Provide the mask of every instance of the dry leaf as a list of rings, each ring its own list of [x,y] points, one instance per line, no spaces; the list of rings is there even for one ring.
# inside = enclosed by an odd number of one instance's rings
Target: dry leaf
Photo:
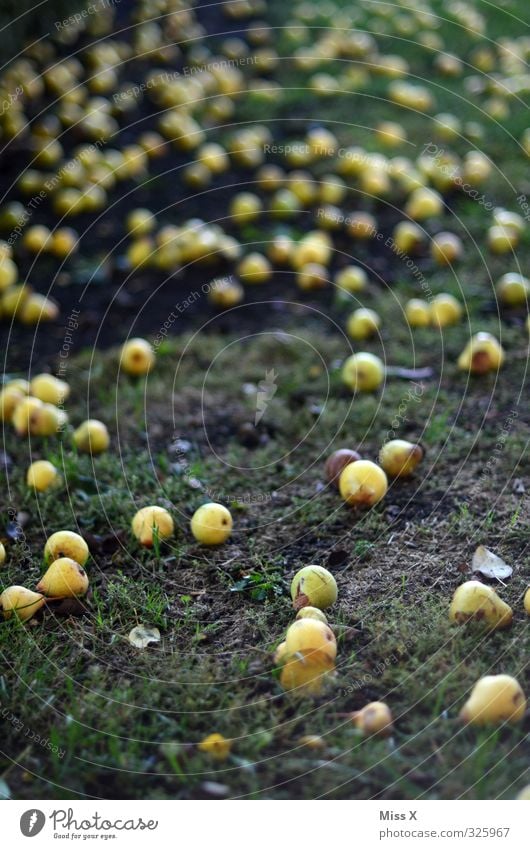
[[[151,643],[155,643],[160,642],[160,631],[156,628],[140,624],[131,630],[128,636],[129,643],[138,648],[145,648]]]
[[[480,544],[474,553],[472,560],[472,569],[473,573],[482,575],[483,577],[500,581],[508,579],[513,574],[513,568],[507,564],[504,560]]]

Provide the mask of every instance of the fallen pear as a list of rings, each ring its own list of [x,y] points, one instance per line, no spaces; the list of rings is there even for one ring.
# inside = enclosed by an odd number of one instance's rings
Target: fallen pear
[[[390,710],[386,703],[376,701],[368,704],[359,711],[352,713],[352,721],[355,726],[367,736],[386,736],[391,733],[393,725],[393,718]]]
[[[523,719],[527,704],[525,695],[520,685],[516,679],[508,675],[502,674],[482,677],[475,684],[469,698],[459,714],[461,721],[473,725],[481,726],[506,722],[514,723],[519,722]]]
[[[332,484],[338,489],[338,482],[343,469],[349,464],[357,461],[361,459],[361,455],[354,450],[345,448],[346,449],[339,449],[332,453],[327,459],[325,465],[325,474],[328,482]]]
[[[310,606],[322,610],[328,608],[336,601],[338,593],[337,586],[334,576],[323,567],[316,565],[309,565],[298,571],[291,582],[291,595],[295,610],[299,610],[304,607]]]
[[[513,615],[512,609],[497,594],[494,589],[476,580],[472,580],[460,585],[455,592],[450,606],[449,617],[451,621],[460,624],[470,621],[482,622],[491,630],[501,629],[511,626]]]
[[[379,453],[379,462],[386,474],[392,477],[409,477],[414,471],[416,467],[422,460],[424,453],[423,449],[420,445],[401,439],[394,439],[384,444]]]
[[[285,638],[285,651],[287,658],[301,652],[307,657],[317,659],[321,656],[333,662],[336,658],[337,648],[335,636],[327,624],[311,618],[296,620],[288,629]]]
[[[159,541],[164,540],[172,536],[174,531],[174,525],[172,517],[165,508],[154,505],[142,508],[134,515],[132,522],[132,530],[134,535],[142,545],[148,548],[152,548],[156,536]]]
[[[306,606],[299,609],[295,617],[297,620],[306,618],[315,619],[325,624],[329,624],[327,618],[324,612],[316,607],[310,606]]]
[[[10,619],[14,613],[21,621],[26,621],[33,617],[45,603],[46,599],[41,593],[35,592],[21,586],[14,585],[4,590],[0,596],[0,605],[5,619]]]
[[[89,583],[87,574],[79,563],[68,557],[62,557],[52,563],[47,570],[37,585],[37,589],[50,598],[72,598],[84,596],[88,589]]]
[[[84,566],[90,555],[88,546],[84,539],[78,534],[67,530],[55,532],[46,542],[44,550],[44,557],[47,565],[61,558],[70,558],[82,566]]]
[[[492,334],[485,332],[479,332],[471,338],[458,358],[458,368],[463,371],[467,371],[477,374],[484,374],[490,371],[499,369],[503,364],[505,357],[504,351],[497,339]]]
[[[98,420],[90,419],[84,422],[74,431],[73,440],[76,447],[79,452],[84,453],[98,454],[106,451],[110,443],[110,437],[105,424]]]
[[[371,507],[380,501],[386,494],[388,487],[388,481],[385,471],[376,464],[368,460],[360,460],[346,466],[339,477],[339,490],[342,497],[349,505],[356,507]]]
[[[295,691],[301,695],[319,695],[330,681],[331,675],[335,669],[334,662],[324,655],[313,652],[299,652],[284,663],[280,678],[281,687],[288,691]]]

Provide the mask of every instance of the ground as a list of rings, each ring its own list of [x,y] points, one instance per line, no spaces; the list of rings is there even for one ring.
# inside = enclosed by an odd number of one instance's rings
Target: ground
[[[350,306],[332,293],[302,296],[280,272],[271,284],[251,291],[241,309],[218,316],[200,293],[206,271],[191,271],[170,283],[142,274],[125,283],[115,267],[88,300],[64,375],[73,389],[66,408],[73,423],[89,416],[104,419],[112,433],[111,451],[95,458],[75,454],[68,431],[58,440],[28,442],[4,431],[6,539],[10,556],[2,570],[2,584],[35,584],[42,570],[41,551],[48,534],[62,528],[78,529],[89,543],[91,590],[83,610],[58,606],[25,626],[13,620],[0,627],[2,739],[1,792],[17,798],[511,798],[528,782],[528,715],[521,726],[481,730],[461,726],[457,714],[478,677],[503,671],[517,677],[528,690],[528,620],[521,601],[529,582],[528,421],[526,391],[528,344],[524,309],[499,312],[491,282],[513,266],[483,249],[488,217],[477,202],[460,195],[450,200],[449,227],[466,239],[466,254],[455,270],[436,269],[427,255],[417,260],[433,292],[452,291],[466,301],[466,322],[440,331],[408,329],[401,308],[407,298],[420,295],[417,281],[389,249],[364,248],[354,256],[371,267],[371,284],[361,303],[379,310],[383,336],[362,347],[384,357],[387,366],[427,370],[406,380],[390,368],[383,388],[373,395],[351,395],[341,383],[341,364],[353,347],[342,331]],[[338,641],[337,679],[323,696],[300,698],[282,691],[272,655],[293,618],[288,585],[296,570],[311,562],[328,567],[336,576],[340,596],[329,617]],[[374,126],[374,116],[401,120],[414,141],[416,157],[431,140],[424,120],[377,99],[387,84],[376,80],[368,92],[316,99],[287,58],[275,75],[287,92],[269,117],[279,119],[278,137],[297,137],[313,120],[325,121],[344,144],[365,143],[360,126]],[[393,483],[384,502],[366,513],[354,513],[324,481],[323,462],[335,447],[353,447],[372,460],[391,433],[423,444],[426,458],[412,480]],[[512,629],[489,635],[479,625],[456,629],[447,618],[453,590],[469,576],[472,551],[482,542],[516,567],[501,596],[515,609]],[[512,151],[528,120],[523,105],[513,104],[510,118],[497,127],[480,113],[488,133],[484,147],[498,167],[486,190],[495,203],[516,210],[516,195],[527,190],[527,164]],[[10,374],[27,375],[29,366],[56,368],[67,317],[79,298],[73,284],[59,291],[63,319],[47,333],[37,330],[32,352],[26,328],[11,329],[6,356]],[[118,375],[118,343],[128,334],[156,337],[174,305],[187,303],[157,351],[157,366],[147,380]],[[507,367],[496,375],[467,378],[455,365],[471,329],[495,332],[507,350]],[[188,529],[192,513],[205,499],[226,503],[234,517],[234,534],[224,546],[210,550],[195,544]],[[134,510],[151,502],[169,507],[176,520],[176,538],[152,551],[138,549],[129,530]],[[351,723],[350,713],[375,699],[390,704],[396,723],[391,739],[362,739]],[[63,469],[65,489],[36,498],[23,483],[29,459],[48,458]],[[438,111],[459,111],[461,119],[476,120],[480,111],[458,80],[435,83]],[[233,740],[229,759],[215,764],[196,744],[212,731]],[[508,12],[482,8],[494,37],[521,34]],[[431,56],[405,41],[391,44],[391,52],[414,57],[414,73],[428,78]],[[160,629],[161,642],[139,651],[126,637],[139,622]],[[277,391],[255,426],[257,387],[272,369]],[[454,53],[469,56],[468,36],[447,21],[441,28]],[[249,97],[241,103],[240,120],[264,119]],[[266,15],[276,26],[286,22],[282,4],[273,0]],[[400,212],[381,212],[381,232],[390,233]],[[316,751],[299,743],[307,734],[321,735],[324,746]],[[523,268],[530,253],[527,231],[516,256]],[[245,241],[264,242],[271,234],[250,232]],[[277,49],[282,57],[291,53],[280,31]],[[213,200],[212,219],[227,198],[223,192]],[[143,205],[153,187],[142,188],[134,205]],[[460,140],[455,149],[465,154],[469,143]]]

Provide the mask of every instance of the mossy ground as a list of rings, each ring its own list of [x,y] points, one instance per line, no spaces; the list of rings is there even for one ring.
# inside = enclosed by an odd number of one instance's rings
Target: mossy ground
[[[112,451],[94,459],[73,453],[70,437],[30,445],[4,432],[7,471],[2,507],[13,509],[22,528],[8,527],[8,560],[2,570],[2,585],[37,583],[45,539],[53,530],[78,528],[89,542],[91,591],[85,616],[61,616],[50,611],[27,627],[11,621],[0,626],[0,697],[3,720],[1,778],[15,798],[193,798],[213,795],[258,798],[512,798],[528,780],[528,717],[519,728],[463,729],[456,716],[474,682],[484,674],[507,672],[528,685],[528,626],[521,599],[529,582],[528,419],[525,387],[528,349],[523,313],[498,316],[491,282],[507,269],[505,259],[481,256],[469,243],[457,276],[422,260],[432,291],[465,292],[466,322],[442,332],[408,330],[399,305],[418,292],[414,281],[394,258],[382,257],[391,279],[385,287],[374,281],[362,304],[376,307],[382,318],[382,339],[362,345],[395,366],[432,368],[432,377],[413,382],[390,376],[379,393],[352,398],[341,385],[340,366],[350,343],[311,308],[286,305],[263,313],[263,333],[246,338],[246,326],[173,336],[159,347],[157,367],[147,381],[118,376],[117,352],[84,352],[68,360],[66,377],[73,388],[67,411],[75,424],[89,415],[103,419],[112,431]],[[289,579],[300,566],[314,562],[330,567],[338,579],[339,599],[329,616],[338,637],[338,675],[333,687],[322,697],[299,699],[281,690],[271,657],[292,618]],[[382,505],[356,516],[323,481],[323,462],[332,449],[352,445],[372,460],[391,431],[423,443],[427,457],[413,480],[393,484]],[[448,623],[448,604],[454,588],[468,576],[472,551],[483,542],[515,566],[514,577],[501,593],[516,611],[512,630],[488,636],[478,627],[455,628]],[[470,328],[501,333],[509,364],[500,375],[468,380],[455,367]],[[347,144],[358,138],[338,98],[320,101],[307,92],[287,64],[278,76],[292,90],[278,117],[294,108],[301,127],[312,116],[325,117]],[[214,497],[232,509],[236,531],[220,549],[198,547],[189,534],[189,518],[205,498]],[[154,551],[140,550],[130,535],[130,520],[136,509],[148,503],[169,504],[176,521],[176,539]],[[513,160],[505,132],[497,129],[487,141],[500,169],[487,188],[496,203],[516,207],[506,176],[522,191],[525,179],[520,163]],[[389,702],[397,723],[392,740],[362,740],[351,724],[348,713],[377,698]],[[28,463],[43,456],[63,470],[65,487],[36,499],[23,483]],[[479,205],[461,198],[454,203],[463,226],[483,244],[486,218]],[[233,740],[232,755],[218,765],[194,745],[214,730]],[[258,427],[254,426],[256,386],[274,369],[277,389]],[[138,622],[160,628],[162,641],[144,650],[133,649],[126,637]],[[381,102],[381,117],[400,117],[417,145],[431,141],[423,125]],[[307,300],[342,325],[350,306],[338,301]],[[362,96],[355,100],[356,123],[374,125],[373,107]],[[440,109],[454,110],[459,81],[437,94]],[[318,752],[299,745],[302,734],[321,734],[326,747]],[[516,108],[507,128],[518,138],[525,122]],[[514,30],[504,13],[487,8],[498,17],[498,35]],[[527,235],[518,254],[522,266],[529,255]],[[271,3],[271,14],[281,21],[280,3]],[[409,43],[391,49],[406,54]],[[467,102],[469,121],[476,108]],[[465,38],[455,51],[468,49]]]

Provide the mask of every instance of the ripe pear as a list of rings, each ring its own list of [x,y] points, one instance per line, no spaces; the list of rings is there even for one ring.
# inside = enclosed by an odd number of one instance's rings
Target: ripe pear
[[[448,293],[442,293],[434,297],[430,305],[430,310],[431,320],[434,325],[440,328],[457,323],[460,319],[462,315],[462,306],[455,297]]]
[[[526,612],[530,617],[530,587],[526,592],[524,598],[524,607]]]
[[[5,563],[6,557],[6,551],[4,546],[3,543],[0,543],[0,566],[1,566]]]
[[[352,313],[347,322],[346,328],[348,334],[352,339],[359,340],[364,340],[374,335],[378,332],[381,322],[379,315],[374,310],[367,308],[359,308]]]
[[[61,558],[70,558],[84,567],[90,555],[88,546],[84,539],[78,534],[67,530],[62,530],[54,533],[47,541],[44,550],[44,558],[46,563],[49,564]]]
[[[482,677],[475,684],[469,698],[460,712],[460,719],[466,723],[479,726],[498,724],[505,722],[516,723],[521,721],[525,714],[527,703],[525,695],[520,685],[516,679],[508,675],[501,674]]]
[[[240,261],[237,268],[238,275],[245,283],[256,284],[267,282],[272,274],[272,268],[266,257],[256,252],[249,254]]]
[[[504,274],[499,280],[496,286],[496,292],[500,300],[509,306],[519,306],[527,303],[530,295],[530,281],[520,273],[510,272]]]
[[[30,394],[37,398],[43,402],[57,406],[63,403],[68,397],[70,390],[69,385],[64,381],[49,374],[43,374],[38,375],[30,381]]]
[[[39,436],[51,436],[60,431],[62,427],[66,424],[68,418],[65,411],[56,407],[52,404],[44,403],[40,409],[35,413],[34,422],[34,428],[31,432]]]
[[[155,362],[155,355],[151,345],[147,340],[140,338],[133,338],[124,343],[121,351],[120,364],[121,368],[128,374],[132,376],[140,376],[147,375],[152,368]]]
[[[158,506],[148,506],[139,510],[132,519],[132,530],[134,535],[142,545],[148,548],[152,548],[154,543],[155,531],[159,540],[163,540],[172,536],[174,531],[174,525],[172,517],[166,509]]]
[[[224,543],[232,533],[233,521],[230,511],[222,505],[212,502],[203,505],[196,510],[191,520],[191,530],[193,535],[198,542],[207,545],[218,545]]]
[[[45,603],[46,599],[42,594],[29,590],[24,587],[15,585],[4,590],[0,596],[0,606],[3,611],[3,615],[5,619],[10,619],[14,612],[18,618],[23,621],[29,620]]]
[[[241,303],[244,297],[244,289],[236,280],[228,278],[211,281],[208,299],[215,307],[222,309],[229,309]]]
[[[23,436],[36,433],[37,427],[41,420],[40,416],[44,405],[40,400],[31,396],[25,396],[21,402],[15,408],[12,417],[12,423],[16,432],[19,436]]]
[[[328,625],[313,618],[306,618],[295,621],[287,630],[285,641],[285,652],[288,657],[299,652],[305,653],[306,658],[312,655],[316,657],[323,656],[332,662],[335,660],[337,652],[336,638]]]
[[[328,658],[325,654],[310,652],[299,652],[295,655],[287,659],[283,666],[280,678],[281,686],[288,691],[294,691],[301,695],[320,695],[324,689],[329,683],[335,668],[334,662]]]
[[[476,580],[472,580],[460,585],[455,592],[450,606],[449,617],[451,621],[459,624],[471,621],[483,622],[491,630],[502,629],[510,626],[512,622],[513,612],[509,605],[504,602],[497,594],[494,589]]]
[[[273,658],[275,664],[280,665],[284,660],[286,656],[286,644],[283,640],[277,647],[274,653]]]
[[[95,419],[89,419],[84,422],[74,431],[73,438],[75,444],[79,452],[84,453],[98,454],[104,452],[109,447],[110,439],[108,431],[104,423]]]
[[[56,468],[51,462],[44,460],[39,460],[31,464],[26,473],[26,482],[29,487],[33,488],[37,491],[42,492],[46,491],[60,480],[60,476]]]
[[[296,620],[308,618],[315,619],[325,624],[329,624],[327,618],[324,612],[316,607],[310,606],[306,606],[299,609],[296,615]]]
[[[310,565],[299,570],[295,575],[292,581],[290,590],[294,608],[298,610],[308,606],[322,610],[328,608],[336,601],[338,593],[337,585],[334,576],[322,566]]]
[[[22,304],[20,310],[20,319],[24,324],[35,325],[41,322],[50,321],[55,321],[59,316],[59,308],[55,302],[49,298],[38,293],[32,293]]]
[[[386,474],[392,477],[409,477],[423,458],[424,452],[421,446],[402,439],[395,439],[385,443],[381,449],[379,455],[379,462]]]
[[[368,278],[365,270],[359,266],[347,266],[337,272],[333,281],[337,287],[347,292],[354,293],[360,292],[366,288]]]
[[[504,351],[497,339],[492,334],[485,332],[479,332],[471,338],[458,359],[458,368],[463,371],[469,371],[476,374],[483,374],[493,370],[498,370],[503,364],[505,356]]]
[[[5,383],[5,388],[16,389],[25,395],[30,395],[30,385],[28,381],[22,378],[18,378],[11,380],[6,384]]]
[[[411,327],[428,327],[431,321],[431,315],[429,305],[427,301],[420,299],[410,299],[405,306],[405,314],[408,322]]]
[[[54,561],[49,567],[37,585],[37,589],[50,598],[66,598],[81,597],[87,592],[89,584],[88,576],[80,564],[68,557],[63,557]]]
[[[16,408],[23,401],[26,396],[18,387],[6,386],[0,393],[0,421],[5,422],[11,422]]]
[[[463,254],[463,246],[459,237],[450,232],[441,232],[434,237],[431,243],[431,254],[434,260],[440,265],[449,265],[455,262]]]
[[[359,352],[348,357],[344,363],[342,371],[342,378],[344,383],[353,391],[367,392],[374,391],[378,388],[383,381],[385,375],[385,371],[383,363],[378,357],[367,352]]]
[[[391,733],[393,725],[393,719],[392,714],[388,706],[383,702],[371,702],[359,711],[352,713],[352,723],[367,736],[387,736]]]
[[[339,490],[342,497],[347,503],[355,507],[371,507],[380,501],[386,494],[388,487],[388,481],[384,470],[370,460],[360,460],[346,466],[339,478]]]

